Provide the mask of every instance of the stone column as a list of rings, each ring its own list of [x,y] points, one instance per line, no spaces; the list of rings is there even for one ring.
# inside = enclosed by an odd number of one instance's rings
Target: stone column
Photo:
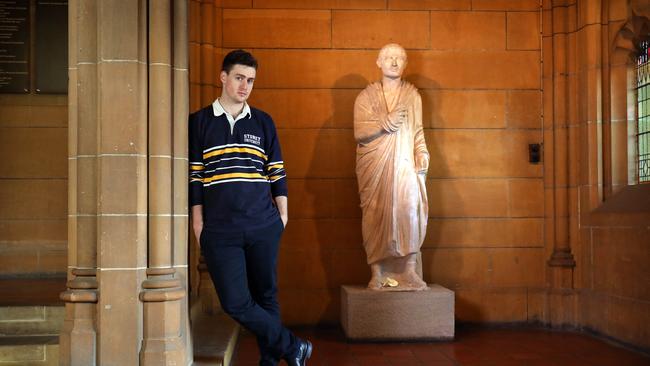
[[[570,243],[570,227],[569,206],[570,202],[569,171],[574,168],[570,162],[569,150],[571,145],[570,133],[576,133],[569,128],[570,115],[569,111],[571,92],[569,88],[569,66],[568,55],[571,45],[568,41],[569,33],[573,31],[569,29],[571,16],[575,17],[575,13],[569,14],[570,10],[563,2],[553,1],[552,16],[552,22],[553,65],[552,69],[553,81],[553,145],[553,186],[554,192],[553,203],[554,213],[553,252],[548,264],[552,267],[566,267],[571,268],[575,266],[575,261],[571,252]]]
[[[577,297],[574,288],[574,268],[576,264],[572,251],[571,243],[575,241],[577,232],[576,210],[578,199],[577,177],[580,128],[578,123],[579,105],[576,90],[578,82],[576,67],[576,22],[577,14],[575,1],[543,0],[543,18],[544,114],[544,130],[546,205],[546,244],[549,257],[547,273],[548,293],[547,311],[545,321],[554,326],[575,325]]]
[[[65,301],[66,314],[60,337],[60,365],[95,365],[97,336],[95,324],[98,283],[96,278],[97,262],[97,201],[98,127],[96,121],[98,90],[97,59],[97,6],[94,1],[84,0],[70,0],[69,5],[69,50],[68,124],[69,138],[68,235],[68,278],[67,289],[60,297]]]
[[[149,258],[146,280],[140,298],[144,303],[144,336],[140,357],[141,365],[177,365],[186,364],[186,346],[182,334],[187,334],[185,327],[186,312],[182,311],[186,296],[185,288],[174,267],[174,249],[185,251],[186,236],[176,237],[176,228],[186,235],[186,231],[174,222],[187,225],[187,221],[181,219],[187,215],[186,202],[176,191],[186,192],[180,185],[180,180],[187,174],[178,174],[177,169],[187,170],[185,161],[180,160],[180,164],[174,164],[174,153],[180,154],[181,160],[185,154],[178,149],[185,149],[186,145],[179,140],[185,140],[185,124],[180,119],[180,113],[187,113],[187,108],[183,102],[183,95],[187,100],[186,70],[173,70],[172,40],[179,40],[183,44],[173,44],[175,49],[187,49],[182,37],[172,37],[172,29],[179,20],[185,26],[186,11],[179,1],[175,5],[169,0],[149,2],[149,108],[148,112],[149,118],[149,242],[148,246]],[[180,66],[186,65],[186,58],[181,55],[185,52],[179,51],[173,55],[180,58]],[[178,219],[175,213],[174,206],[179,206]],[[178,258],[186,262],[186,255]]]
[[[70,222],[69,226],[70,264],[68,290],[61,295],[66,302],[67,318],[61,338],[61,357],[63,365],[188,365],[191,360],[186,294],[187,270],[186,118],[187,112],[187,12],[185,1],[107,0],[71,0],[69,4],[70,60]]]

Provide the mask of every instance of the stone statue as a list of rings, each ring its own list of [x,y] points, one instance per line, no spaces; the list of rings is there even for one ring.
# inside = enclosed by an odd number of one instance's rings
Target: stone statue
[[[422,123],[422,100],[416,88],[401,78],[407,62],[406,51],[399,44],[388,44],[382,48],[376,62],[383,74],[381,81],[372,83],[357,96],[354,109],[354,133],[357,143],[356,168],[362,212],[362,227],[363,243],[372,274],[368,289],[422,290],[428,287],[416,270],[416,260],[425,236],[428,216],[428,206],[425,183],[429,162],[429,156],[425,142]]]

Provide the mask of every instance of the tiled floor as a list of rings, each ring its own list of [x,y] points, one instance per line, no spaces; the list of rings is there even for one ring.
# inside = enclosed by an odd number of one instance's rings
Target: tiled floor
[[[307,366],[425,366],[479,365],[492,366],[556,366],[560,365],[573,366],[650,366],[650,357],[611,345],[603,341],[584,334],[555,331],[469,328],[457,331],[456,340],[452,342],[436,343],[350,343],[345,340],[341,330],[336,329],[318,330],[305,330],[295,332],[301,337],[310,339],[314,345],[314,352]],[[256,366],[259,358],[254,337],[245,332],[242,337],[235,355],[234,366]]]

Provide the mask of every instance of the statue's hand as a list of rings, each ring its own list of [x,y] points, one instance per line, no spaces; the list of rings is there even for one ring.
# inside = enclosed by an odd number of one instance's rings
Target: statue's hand
[[[416,173],[421,174],[426,174],[428,170],[429,164],[429,155],[425,153],[421,153],[416,155],[415,164]]]
[[[406,107],[402,105],[399,105],[399,106],[389,113],[388,117],[391,123],[397,128],[407,121],[408,117],[408,112]]]

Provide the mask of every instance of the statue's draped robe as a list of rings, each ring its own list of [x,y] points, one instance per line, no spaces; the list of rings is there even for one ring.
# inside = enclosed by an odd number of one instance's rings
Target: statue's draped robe
[[[423,133],[422,120],[422,105],[421,98],[416,88],[407,82],[401,81],[397,95],[387,102],[380,82],[373,83],[360,93],[356,100],[354,110],[354,121],[355,137],[358,143],[356,168],[362,212],[362,226],[363,244],[366,251],[368,264],[372,264],[390,257],[402,257],[419,251],[425,236],[428,216],[428,207],[424,174],[417,174],[415,166],[415,155],[420,154],[428,154]],[[388,118],[388,114],[400,105],[406,106],[409,119],[400,126],[394,125]],[[365,137],[380,128],[384,129],[380,136],[368,142]]]

